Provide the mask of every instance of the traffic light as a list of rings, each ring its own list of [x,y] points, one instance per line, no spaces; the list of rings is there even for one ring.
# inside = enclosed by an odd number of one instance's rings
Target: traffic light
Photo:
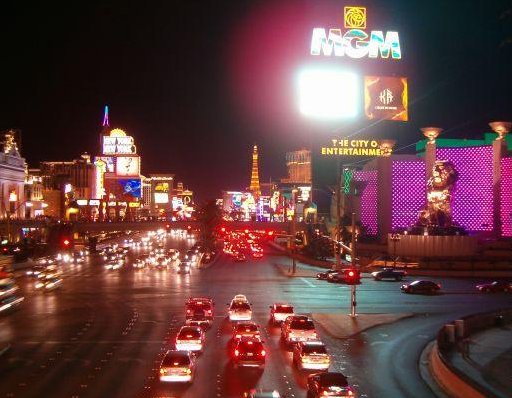
[[[361,278],[359,270],[354,268],[344,269],[344,280],[347,285],[353,285],[360,284],[360,278]]]

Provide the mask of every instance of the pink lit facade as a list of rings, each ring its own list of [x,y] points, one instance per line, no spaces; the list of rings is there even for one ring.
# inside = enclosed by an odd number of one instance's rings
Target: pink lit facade
[[[464,227],[469,231],[492,231],[493,227],[493,154],[491,146],[483,146],[479,147],[449,148],[438,148],[436,152],[437,159],[451,161],[454,165],[459,174],[452,199],[452,204],[453,220],[460,225]]]
[[[512,158],[503,158],[501,161],[501,178],[502,176],[501,185],[501,204],[502,235],[506,237],[512,237]]]
[[[452,209],[454,221],[463,227],[470,233],[490,233],[512,238],[512,158],[506,150],[500,158],[493,151],[492,141],[486,137],[486,141],[480,140],[473,146],[467,145],[457,145],[459,141],[446,139],[441,141],[436,150],[436,159],[452,161],[458,173],[458,178],[452,198]],[[354,207],[362,224],[366,226],[368,235],[380,237],[383,241],[389,232],[406,229],[417,222],[419,212],[426,206],[426,169],[424,157],[412,155],[393,155],[386,158],[375,158],[365,165],[362,171],[355,172],[354,179],[366,183],[361,185],[359,195],[355,197]],[[498,190],[492,188],[496,166],[502,172]],[[499,220],[497,229],[495,220]]]
[[[373,236],[378,234],[378,209],[377,205],[378,201],[378,180],[377,182],[378,173],[376,169],[371,171],[356,171],[353,176],[354,181],[364,182],[365,186],[361,193],[361,208],[360,206],[361,213],[361,217],[360,217],[362,224],[366,226],[367,229],[366,234]]]
[[[392,177],[389,186],[392,192],[391,225],[393,230],[406,228],[413,224],[417,221],[420,210],[423,209],[426,203],[426,186],[425,182],[426,176],[425,164],[423,160],[408,161],[400,160],[392,160]]]

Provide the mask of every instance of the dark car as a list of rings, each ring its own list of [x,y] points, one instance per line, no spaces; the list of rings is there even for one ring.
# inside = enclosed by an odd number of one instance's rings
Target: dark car
[[[441,285],[436,283],[432,281],[424,280],[417,280],[407,284],[401,285],[401,290],[406,293],[410,293],[415,294],[413,293],[426,294],[433,294],[439,292],[441,288]]]
[[[493,281],[493,282],[482,284],[476,285],[476,289],[481,292],[490,293],[505,292],[512,293],[512,282],[506,281]]]
[[[344,283],[345,281],[345,273],[342,271],[338,271],[328,274],[327,279],[328,282],[335,283]]]
[[[259,339],[243,337],[235,343],[233,349],[231,359],[234,368],[243,367],[255,367],[260,369],[264,369],[266,355],[266,351],[263,344]]]
[[[324,396],[333,397],[354,397],[355,395],[353,390],[349,385],[346,376],[339,372],[325,372],[327,373],[314,374],[308,377],[307,382],[307,397],[309,398],[326,397]]]
[[[390,279],[398,281],[402,280],[407,274],[405,271],[391,268],[386,268],[380,271],[377,271],[371,273],[372,277],[377,281],[385,279]]]
[[[328,270],[328,271],[317,273],[316,278],[320,280],[325,280],[327,279],[329,274],[337,273],[339,271],[335,270]]]

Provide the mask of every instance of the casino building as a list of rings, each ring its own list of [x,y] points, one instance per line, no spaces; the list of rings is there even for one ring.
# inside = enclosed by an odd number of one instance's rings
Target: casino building
[[[427,139],[420,141],[416,144],[417,155],[391,155],[375,158],[364,165],[362,169],[352,173],[352,190],[348,198],[349,211],[355,211],[367,234],[385,241],[388,233],[406,230],[417,222],[420,212],[425,208],[427,200],[427,182],[432,175],[433,166],[436,160],[452,162],[458,176],[451,197],[451,210],[454,222],[471,234],[482,234],[497,237],[512,237],[512,137],[507,135],[507,130],[491,123],[496,133],[485,133],[483,139],[447,139],[437,138],[441,129],[429,128],[422,129]],[[424,234],[430,233],[426,228]]]

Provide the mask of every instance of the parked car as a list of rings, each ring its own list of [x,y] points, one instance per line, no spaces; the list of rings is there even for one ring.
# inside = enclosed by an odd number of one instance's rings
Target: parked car
[[[377,271],[371,273],[371,274],[375,280],[379,281],[385,279],[390,279],[398,281],[401,281],[407,274],[405,271],[392,268],[386,268],[380,271]]]
[[[434,294],[440,291],[441,285],[429,280],[416,280],[408,284],[401,285],[401,290],[406,293],[417,294],[415,293],[422,294]]]
[[[493,282],[476,285],[476,289],[481,292],[487,293],[491,293],[504,292],[512,293],[512,282],[508,281],[493,281]]]

